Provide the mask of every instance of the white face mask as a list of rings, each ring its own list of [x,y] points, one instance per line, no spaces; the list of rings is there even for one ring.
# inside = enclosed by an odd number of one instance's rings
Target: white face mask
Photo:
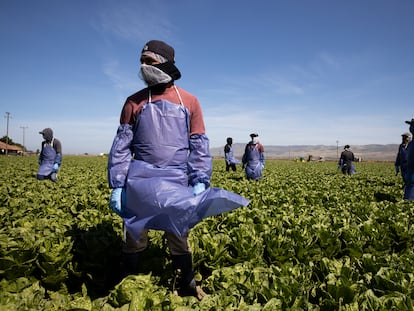
[[[140,75],[144,82],[149,86],[153,86],[159,84],[164,84],[169,82],[173,80],[170,76],[161,70],[151,65],[141,64]]]
[[[254,137],[252,140],[254,144],[258,144],[260,142],[258,137]]]

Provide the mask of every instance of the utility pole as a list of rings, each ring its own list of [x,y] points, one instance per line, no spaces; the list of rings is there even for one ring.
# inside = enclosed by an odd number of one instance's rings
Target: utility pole
[[[6,157],[8,154],[8,150],[9,136],[8,132],[9,130],[9,126],[10,112],[6,112],[5,118],[7,119],[6,134]]]
[[[25,152],[26,151],[25,142],[25,129],[29,128],[27,127],[29,126],[23,126],[19,127],[22,128],[23,132],[23,156]]]
[[[338,143],[340,142],[337,140],[336,139],[337,149],[337,161],[339,158],[339,148],[338,150],[339,146]]]

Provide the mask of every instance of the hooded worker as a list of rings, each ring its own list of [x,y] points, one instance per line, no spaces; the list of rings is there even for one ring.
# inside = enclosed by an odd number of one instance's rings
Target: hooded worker
[[[191,253],[188,243],[188,231],[204,218],[223,213],[248,204],[248,200],[236,194],[217,188],[209,187],[212,170],[212,161],[209,151],[209,141],[206,135],[201,107],[196,97],[173,83],[182,76],[175,64],[175,50],[163,41],[152,40],[146,43],[141,53],[141,77],[148,86],[127,98],[121,113],[120,124],[109,155],[108,168],[109,185],[112,190],[110,201],[110,207],[123,218],[125,231],[122,265],[124,275],[138,272],[142,255],[148,244],[148,229],[164,230],[175,270],[180,270],[182,275],[178,291],[180,295],[192,295],[201,300],[205,294],[196,288],[193,274]]]
[[[44,140],[41,145],[41,151],[39,157],[39,162],[40,166],[37,173],[37,180],[51,179],[53,182],[57,182],[57,174],[60,168],[62,160],[62,149],[61,142],[57,139],[53,137],[53,130],[50,128],[46,128],[39,132],[43,137]]]
[[[235,158],[232,145],[233,143],[233,139],[230,137],[229,136],[226,140],[227,143],[226,144],[224,148],[225,159],[226,167],[226,171],[229,171],[231,167],[232,171],[236,171],[236,164],[240,164],[240,161],[236,158]]]

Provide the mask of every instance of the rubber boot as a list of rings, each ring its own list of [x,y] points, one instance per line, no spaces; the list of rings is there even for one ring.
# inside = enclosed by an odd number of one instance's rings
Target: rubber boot
[[[191,254],[186,254],[182,255],[171,255],[172,259],[174,271],[175,271],[177,280],[176,284],[179,297],[180,296],[193,296],[198,297],[192,264],[192,258]]]
[[[54,182],[57,182],[57,173],[53,172],[55,173],[53,173],[50,175],[50,179]]]
[[[131,253],[127,253],[123,252],[121,256],[121,268],[120,275],[121,273],[121,278],[124,278],[129,275],[135,275],[139,273],[140,264],[142,255],[141,252]]]

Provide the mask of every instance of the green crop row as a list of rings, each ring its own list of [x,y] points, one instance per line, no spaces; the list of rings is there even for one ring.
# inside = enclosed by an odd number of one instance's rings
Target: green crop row
[[[36,157],[0,157],[0,310],[412,310],[414,295],[414,227],[413,222],[414,202],[403,200],[401,177],[396,176],[392,163],[356,163],[357,174],[352,176],[341,175],[334,162],[308,163],[268,160],[264,172],[264,178],[257,182],[246,180],[239,166],[237,172],[226,172],[223,159],[214,160],[212,186],[235,192],[251,200],[249,205],[226,214],[206,219],[191,230],[190,239],[198,280],[209,295],[199,303],[194,297],[178,297],[171,292],[174,281],[168,252],[161,232],[151,231],[151,241],[144,263],[144,273],[121,280],[118,272],[122,235],[122,220],[108,208],[109,189],[107,185],[106,168],[107,159],[103,157],[65,156],[58,183],[36,180],[37,161]]]

